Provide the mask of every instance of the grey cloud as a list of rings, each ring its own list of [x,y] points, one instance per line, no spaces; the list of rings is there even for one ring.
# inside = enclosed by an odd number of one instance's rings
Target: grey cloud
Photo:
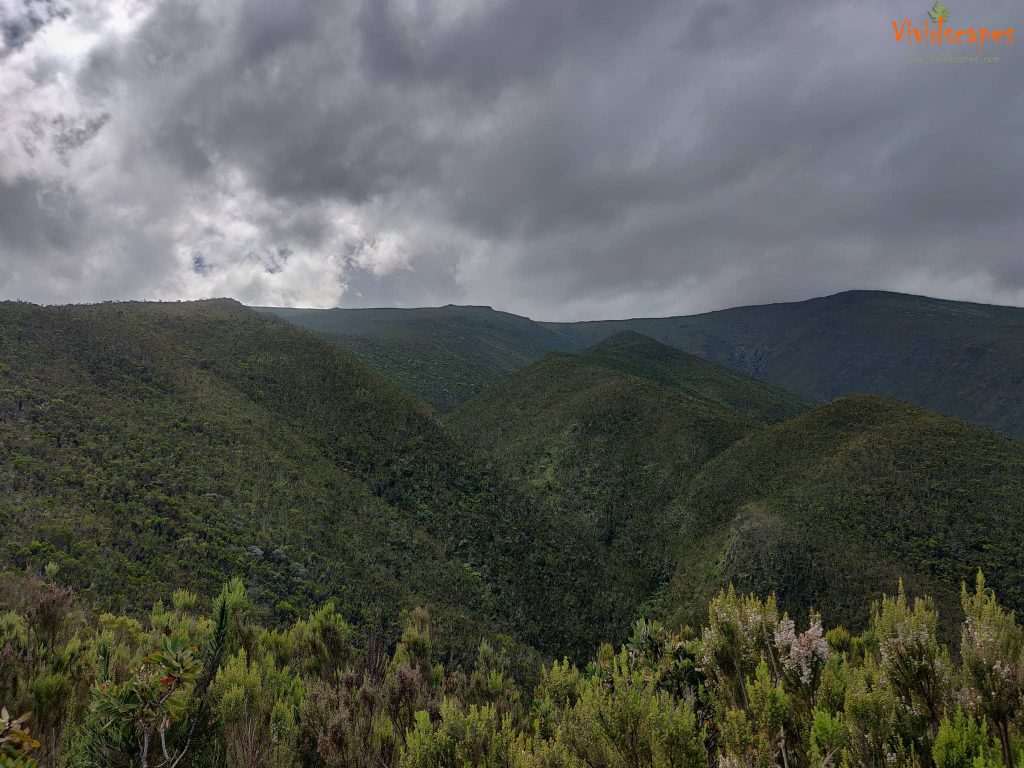
[[[1017,136],[1024,117],[1017,48],[1006,49],[998,65],[911,64],[914,50],[894,43],[888,21],[906,15],[923,22],[927,2],[817,4],[787,0],[764,12],[728,0],[615,2],[611,0],[309,1],[298,7],[268,0],[226,0],[218,4],[154,0],[152,13],[127,35],[105,33],[73,72],[75,106],[34,135],[29,97],[17,103],[26,142],[36,141],[28,167],[0,188],[0,294],[66,300],[143,295],[173,297],[227,290],[252,301],[360,305],[472,302],[550,318],[698,311],[738,303],[793,299],[849,288],[918,289],[953,297],[1024,302],[1019,250],[1024,161]],[[22,71],[42,89],[53,82],[63,61],[18,31]],[[956,9],[957,19],[998,26],[1012,23],[1016,8],[1007,0]],[[63,265],[80,279],[45,287],[32,261]],[[102,30],[104,0],[93,0],[80,24]],[[41,204],[43,190],[65,190],[63,208]],[[2,23],[20,30],[34,23],[27,17]],[[64,171],[44,163],[47,151],[63,163]]]
[[[525,0],[487,4],[464,13],[459,23],[449,27],[438,20],[438,5],[421,4],[415,14],[401,14],[393,0],[363,3],[359,19],[364,64],[372,75],[405,82],[445,83],[479,100],[493,99],[505,88],[521,83],[534,83],[545,78],[566,61],[594,55],[626,41],[633,30],[644,25],[667,3],[663,0],[638,0],[628,3],[611,0]]]
[[[76,234],[82,226],[85,212],[78,201],[64,193],[61,189],[31,180],[19,180],[10,184],[0,183],[0,248],[5,252],[45,254],[52,250],[67,251],[74,247]]]

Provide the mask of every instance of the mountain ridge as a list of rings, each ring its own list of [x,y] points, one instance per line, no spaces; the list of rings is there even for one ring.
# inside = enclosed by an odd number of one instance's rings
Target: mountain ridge
[[[1024,607],[1023,559],[1024,516],[1017,500],[1024,491],[1024,444],[1003,435],[919,407],[876,396],[849,396],[817,407],[790,420],[768,426],[737,442],[709,462],[677,501],[676,512],[691,534],[679,552],[679,566],[668,592],[677,620],[696,621],[695,606],[727,583],[762,594],[775,592],[786,609],[803,611],[812,606],[828,617],[842,616],[850,627],[866,626],[871,598],[893,589],[900,578],[913,593],[930,595],[951,622],[960,602],[957,585],[983,569],[1011,606]]]
[[[300,310],[281,308],[258,308],[318,333],[324,338],[353,352],[374,369],[396,381],[441,412],[447,412],[513,372],[552,352],[577,350],[576,342],[527,318],[481,306],[447,305],[435,308]]]
[[[392,310],[390,328],[364,327],[359,335],[331,337],[379,370],[446,413],[490,386],[551,352],[581,352],[618,331],[631,330],[708,361],[754,377],[807,400],[824,402],[846,394],[878,394],[910,402],[1024,439],[1024,402],[1016,395],[1024,382],[1024,309],[874,290],[854,290],[806,300],[730,308],[697,315],[572,322],[540,322],[492,310],[469,311],[478,324],[485,315],[504,319],[501,325],[483,323],[485,343],[472,340],[473,323],[437,328],[421,320],[439,311],[458,317],[459,307],[424,310]],[[293,321],[311,323],[294,310],[279,310]],[[370,310],[339,310],[351,321]]]
[[[544,536],[529,504],[492,474],[486,463],[424,405],[341,349],[279,319],[251,311],[232,301],[110,304],[50,308],[0,303],[0,441],[7,459],[0,463],[0,559],[10,566],[39,569],[52,559],[68,582],[99,607],[131,608],[179,586],[212,589],[233,575],[245,575],[261,610],[286,616],[328,596],[336,597],[351,618],[367,620],[380,608],[395,622],[397,610],[430,603],[445,622],[462,628],[467,642],[486,624],[537,642],[546,608],[522,604],[521,596],[543,594],[520,579],[543,579],[544,565],[523,569],[519,565],[543,558]]]

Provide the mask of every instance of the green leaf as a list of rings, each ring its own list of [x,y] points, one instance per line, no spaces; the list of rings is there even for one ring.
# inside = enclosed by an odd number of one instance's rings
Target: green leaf
[[[950,13],[947,7],[939,0],[937,0],[928,13],[930,19],[934,22],[946,21],[950,18]]]

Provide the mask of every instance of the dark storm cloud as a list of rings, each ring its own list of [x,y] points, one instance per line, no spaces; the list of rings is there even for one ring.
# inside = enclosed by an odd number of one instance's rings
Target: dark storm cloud
[[[698,311],[738,303],[792,299],[855,287],[893,288],[964,298],[1024,303],[1019,202],[1024,186],[1024,160],[1018,139],[1024,104],[1017,80],[1024,48],[991,49],[1001,62],[971,65],[912,63],[913,50],[892,40],[891,19],[924,20],[928,2],[866,0],[825,5],[788,0],[765,9],[726,0],[687,2],[584,0],[310,0],[297,6],[266,0],[225,0],[217,3],[84,0],[72,15],[32,27],[40,4],[0,0],[4,29],[35,29],[5,47],[0,94],[10,106],[0,125],[0,294],[49,301],[144,295],[170,297],[228,293],[248,302],[329,305],[484,303],[549,318]],[[1017,20],[1010,0],[953,7],[955,23],[1005,28]],[[78,280],[48,281],[41,265],[59,265]]]
[[[364,3],[358,17],[363,62],[371,76],[404,83],[446,83],[468,97],[484,100],[493,99],[504,89],[515,84],[540,82],[566,61],[591,55],[623,43],[635,29],[649,23],[654,13],[669,3],[662,0],[638,0],[628,3],[617,0],[528,0],[491,4],[485,13],[467,14],[464,22],[439,32],[438,5],[422,4],[412,13],[402,13],[394,0]]]

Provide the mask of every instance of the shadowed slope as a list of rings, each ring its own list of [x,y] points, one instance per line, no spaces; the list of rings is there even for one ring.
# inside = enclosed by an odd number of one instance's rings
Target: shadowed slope
[[[261,308],[317,333],[353,352],[374,369],[392,378],[442,412],[447,412],[492,384],[553,351],[572,351],[579,348],[575,341],[526,318],[494,310],[489,307],[449,305],[437,308],[401,309],[339,309],[321,310],[278,308]]]
[[[672,499],[684,490],[702,465],[756,427],[752,420],[714,402],[693,397],[607,367],[591,364],[585,356],[551,356],[498,384],[451,415],[452,424],[495,455],[508,472],[548,502],[556,534],[564,537],[559,548],[577,558],[567,562],[565,577],[585,582],[583,589],[563,589],[592,596],[585,606],[566,606],[566,632],[595,641],[620,637],[646,598],[662,586],[675,559],[676,520],[664,513]]]
[[[949,301],[878,291],[854,291],[801,302],[736,308],[694,316],[571,323],[544,323],[549,328],[590,346],[623,330],[632,330],[817,401],[828,401],[845,394],[878,394],[913,403],[1024,438],[1024,399],[1020,395],[1024,382],[1024,309]]]
[[[1024,445],[995,433],[905,404],[874,397],[850,397],[821,406],[790,421],[772,425],[739,442],[706,466],[673,508],[685,531],[669,600],[679,619],[699,620],[702,600],[732,580],[739,589],[778,593],[784,607],[801,612],[814,605],[829,620],[863,626],[871,599],[885,589],[891,593],[901,577],[915,593],[933,595],[950,626],[959,618],[957,585],[981,568],[1009,605],[1020,608],[1024,599]]]

